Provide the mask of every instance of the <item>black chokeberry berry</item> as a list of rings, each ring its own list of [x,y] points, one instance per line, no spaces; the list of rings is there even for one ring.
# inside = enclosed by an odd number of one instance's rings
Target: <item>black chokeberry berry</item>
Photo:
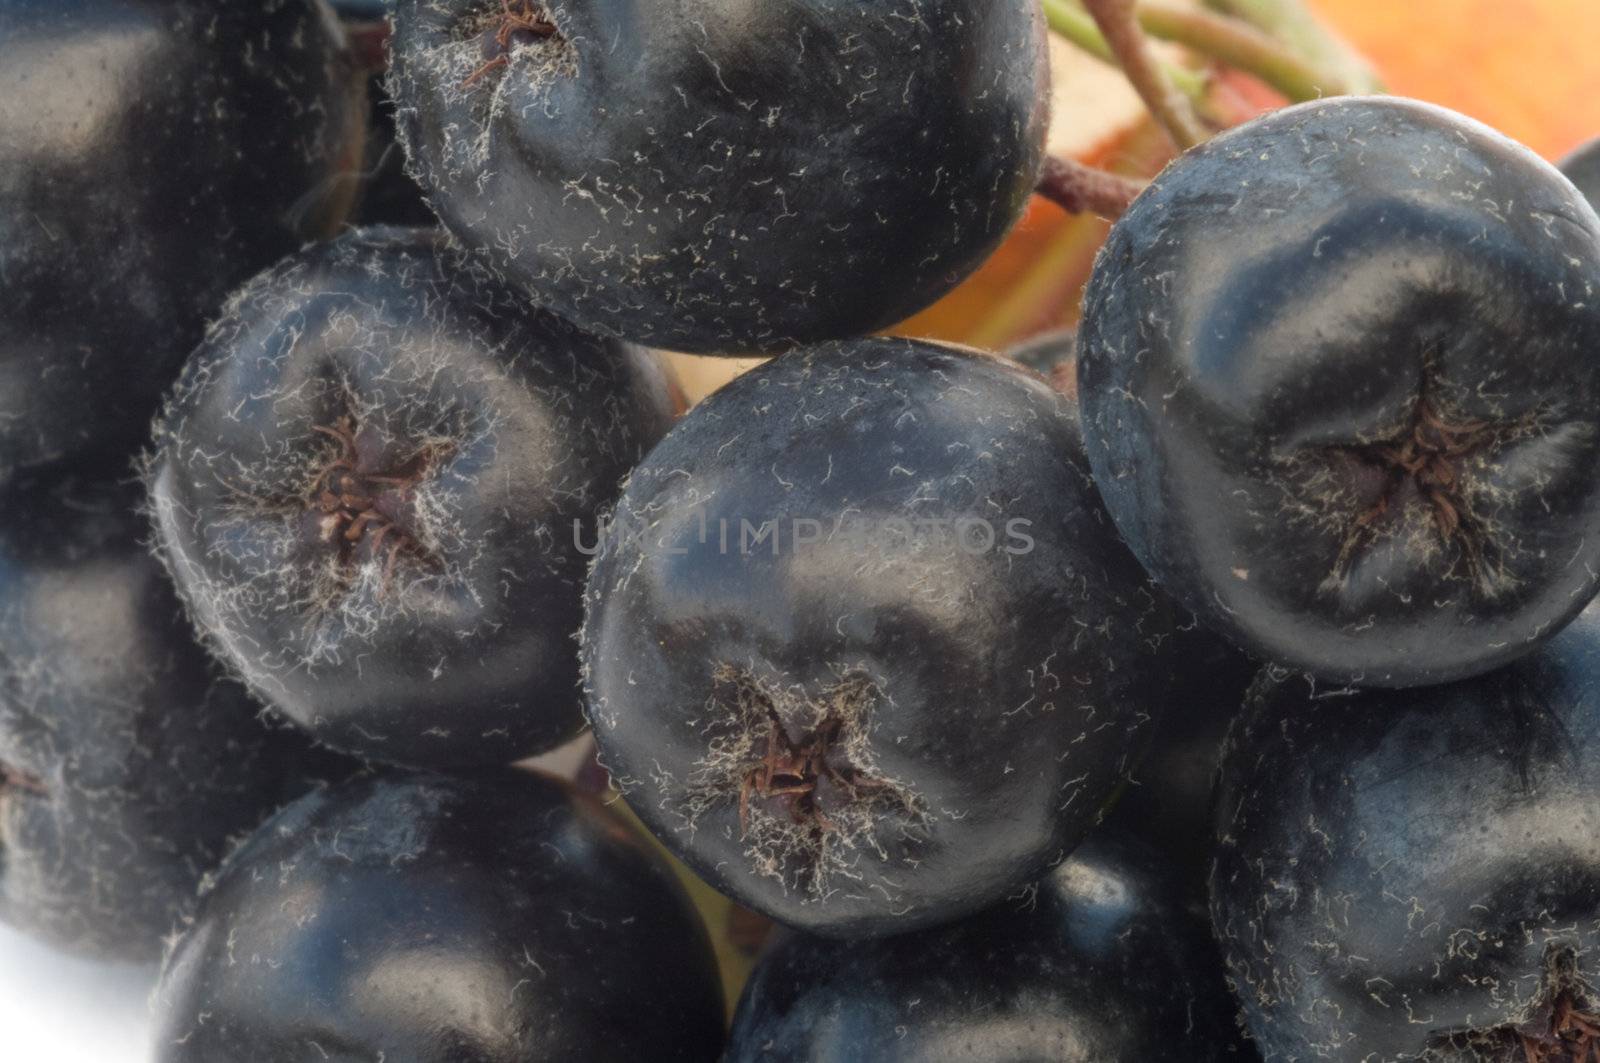
[[[1070,405],[1034,374],[995,357],[903,340],[868,339],[791,352],[741,377],[692,410],[632,474],[590,578],[583,644],[590,717],[606,764],[634,810],[700,873],[744,904],[793,925],[836,936],[894,934],[979,910],[1033,879],[1080,841],[1128,769],[1166,692],[1171,615],[1113,531],[1089,482]]]
[[[1049,379],[1065,394],[1076,398],[1076,352],[1077,334],[1075,329],[1067,328],[1044,333],[1006,351],[1005,356],[1039,373]]]
[[[1489,670],[1533,649],[1578,613],[1600,583],[1600,217],[1556,170],[1521,147],[1462,116],[1415,101],[1379,97],[1329,100],[1281,110],[1217,137],[1169,166],[1112,230],[1085,296],[1078,369],[1085,433],[1097,484],[1128,543],[1170,594],[1252,654],[1335,681],[1391,687],[1440,682]]]
[[[576,633],[595,513],[614,498],[624,474],[665,430],[672,416],[666,372],[654,356],[620,343],[598,340],[539,310],[432,230],[359,230],[290,258],[242,289],[191,361],[158,427],[149,478],[160,544],[193,616],[216,650],[259,696],[328,744],[376,759],[424,766],[511,761],[556,745],[581,727]]]
[[[1035,184],[1048,117],[1044,22],[1035,0],[925,0],[843,4],[828,0],[656,0],[647,7],[617,0],[401,0],[397,7],[390,83],[412,169],[449,229],[532,290],[537,301],[586,328],[665,348],[705,353],[776,352],[803,343],[862,334],[890,325],[936,300],[981,263],[1017,219]]]
[[[495,768],[470,779],[403,773],[364,778],[308,795],[265,824],[232,855],[203,895],[197,915],[169,955],[156,996],[158,1063],[304,1063],[309,1060],[404,1060],[413,1063],[520,1063],[535,1059],[628,1063],[651,1060],[703,1063],[717,1058],[724,1038],[724,1005],[714,957],[704,928],[670,868],[616,816],[553,778]]]
[[[760,962],[740,1002],[725,1059],[730,1063],[808,1063],[850,1060],[1049,1060],[1073,1063],[1149,1060],[1247,1060],[1235,1022],[1236,1006],[1224,983],[1220,958],[1202,910],[1190,907],[1185,891],[1155,853],[1133,842],[1092,840],[1027,890],[961,923],[873,941],[836,941],[796,934],[783,938]]]
[[[1402,691],[1332,692],[1288,672],[1263,677],[1228,741],[1218,800],[1218,857],[1211,883],[1213,916],[1250,1030],[1269,1061],[1321,1058],[1439,1063],[1561,1063],[1591,1059],[1600,1048],[1600,996],[1596,996],[1600,882],[1600,608],[1591,607],[1541,649],[1504,669],[1444,686]]]
[[[196,640],[162,568],[143,544],[148,528],[138,511],[140,492],[126,485],[22,477],[0,496],[0,920],[74,953],[136,961],[153,961],[180,918],[191,910],[199,879],[219,863],[231,841],[316,782],[350,773],[355,766],[312,745],[283,723],[270,729],[242,686],[222,678]]]
[[[107,476],[122,474],[127,455],[141,444],[162,395],[231,289],[278,258],[338,225],[356,190],[365,112],[361,83],[350,65],[338,24],[319,0],[274,0],[221,4],[200,0],[8,0],[0,5],[0,361],[0,482],[17,469],[92,455]]]

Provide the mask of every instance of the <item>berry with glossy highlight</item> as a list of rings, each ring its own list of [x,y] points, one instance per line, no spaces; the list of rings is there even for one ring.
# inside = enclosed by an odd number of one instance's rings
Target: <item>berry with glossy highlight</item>
[[[161,397],[231,289],[281,256],[339,224],[355,190],[366,104],[337,22],[320,0],[273,0],[221,4],[192,0],[8,0],[0,5],[0,320],[0,481],[22,468],[99,454],[101,475],[120,475],[124,456],[141,444]]]
[[[883,2],[696,0],[401,0],[397,7],[390,85],[411,167],[442,219],[463,242],[489,254],[540,303],[589,329],[675,350],[727,354],[765,352],[879,330],[929,305],[982,263],[1019,216],[1035,184],[1047,123],[1049,77],[1042,15],[1034,0],[887,0]]]
[[[1188,906],[1187,893],[1154,852],[1134,843],[1095,839],[1024,892],[961,923],[873,941],[834,941],[794,933],[777,943],[754,972],[735,1016],[726,1063],[831,1063],[835,1061],[1048,1060],[1064,1063],[1158,1060],[1212,1061],[1245,1059],[1234,1021],[1236,1006],[1223,983],[1221,961],[1202,910]]]
[[[509,762],[560,744],[581,726],[576,643],[586,559],[580,548],[626,472],[671,423],[667,374],[652,354],[594,337],[536,309],[433,230],[362,229],[292,257],[244,287],[194,356],[165,411],[148,475],[159,541],[193,617],[218,653],[265,701],[328,744],[383,761],[425,766]]]
[[[150,962],[181,917],[190,911],[199,879],[219,863],[230,843],[315,782],[349,773],[355,765],[320,751],[284,724],[270,729],[242,687],[220,676],[195,638],[161,566],[145,547],[146,525],[138,513],[139,493],[125,485],[23,478],[0,496],[0,892],[0,920],[73,953]]]
[[[1130,766],[1165,695],[1172,619],[1102,512],[1081,458],[1072,407],[1034,374],[995,357],[905,340],[868,339],[791,352],[739,378],[693,409],[632,474],[589,582],[583,649],[590,715],[606,766],[639,816],[699,873],[744,904],[792,925],[834,936],[891,935],[984,908],[1031,880],[1080,841]]]
[[[1600,221],[1568,180],[1530,152],[1471,120],[1425,103],[1380,97],[1333,99],[1281,110],[1221,135],[1170,165],[1113,228],[1085,296],[1078,371],[1086,437],[1097,484],[1131,547],[1170,594],[1252,654],[1334,681],[1393,687],[1440,682],[1487,671],[1535,648],[1574,616],[1600,587]]]
[[[301,1063],[316,1059],[405,1060],[414,1063],[520,1063],[536,1059],[631,1063],[642,1059],[702,1063],[716,1058],[722,1046],[724,1008],[715,960],[704,928],[673,873],[627,826],[593,800],[548,777],[503,768],[469,779],[404,773],[361,779],[308,796],[285,809],[238,848],[204,893],[198,913],[169,956],[156,995],[156,1059],[161,1063]]]
[[[1268,1060],[1355,1059],[1386,1063],[1582,1063],[1600,1052],[1600,969],[1600,607],[1593,606],[1542,648],[1505,669],[1449,685],[1404,691],[1330,692],[1283,672],[1258,682],[1246,714],[1229,737],[1217,805],[1218,857],[1211,883],[1212,911],[1250,1030]]]

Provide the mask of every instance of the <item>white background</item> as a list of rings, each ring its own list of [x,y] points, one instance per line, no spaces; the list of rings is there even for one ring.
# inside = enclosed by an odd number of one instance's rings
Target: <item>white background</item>
[[[149,1058],[148,994],[154,983],[156,968],[109,965],[66,957],[0,925],[0,1023],[8,1059],[29,1063],[146,1063]]]

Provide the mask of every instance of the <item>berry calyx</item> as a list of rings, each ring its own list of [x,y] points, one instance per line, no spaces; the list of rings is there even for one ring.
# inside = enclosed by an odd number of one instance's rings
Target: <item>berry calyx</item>
[[[1600,1016],[1589,1010],[1583,1010],[1571,994],[1564,994],[1556,1002],[1551,1011],[1547,1030],[1540,1033],[1518,1032],[1519,1046],[1530,1063],[1600,1063]]]
[[[515,48],[532,45],[557,35],[558,29],[543,6],[533,0],[501,0],[501,12],[496,16],[492,16],[479,32],[482,42],[484,63],[461,83],[463,89],[471,87],[491,72],[508,66]]]
[[[333,425],[314,425],[313,430],[335,440],[339,449],[318,474],[308,502],[309,529],[316,542],[335,548],[343,564],[356,568],[362,561],[383,557],[384,587],[390,583],[401,554],[408,553],[425,562],[431,558],[409,526],[413,489],[424,481],[441,456],[438,447],[425,446],[399,464],[388,465],[383,444],[370,432],[359,429],[352,417],[340,416]]]
[[[873,765],[868,739],[870,718],[883,693],[865,673],[849,673],[813,697],[765,683],[746,670],[726,665],[718,667],[714,680],[720,725],[691,779],[690,805],[696,817],[737,800],[739,840],[749,842],[766,874],[777,876],[789,873],[810,891],[824,892],[837,865],[839,847],[852,848],[892,825],[914,833],[926,818],[925,802],[908,788],[880,774]]]
[[[1512,419],[1471,418],[1458,414],[1441,398],[1436,357],[1423,360],[1417,396],[1406,424],[1393,434],[1356,445],[1339,445],[1329,448],[1379,475],[1375,499],[1355,519],[1324,589],[1333,589],[1344,582],[1358,552],[1381,537],[1381,527],[1387,520],[1402,521],[1413,504],[1426,507],[1443,546],[1455,548],[1457,560],[1483,596],[1491,598],[1507,579],[1502,560],[1491,556],[1495,545],[1475,508],[1474,493],[1462,472],[1466,463],[1491,457],[1507,445],[1536,431],[1544,412],[1542,407]]]
[[[13,766],[0,764],[0,799],[10,793],[23,792],[38,795],[46,795],[48,791],[42,780]]]
[[[1475,1059],[1504,1060],[1508,1063],[1600,1063],[1600,1015],[1594,1006],[1592,992],[1580,974],[1577,958],[1570,947],[1551,945],[1547,956],[1542,1001],[1524,1022],[1447,1036],[1438,1047],[1447,1051],[1464,1049]]]
[[[892,784],[861,770],[851,762],[845,731],[855,723],[848,709],[829,711],[799,739],[794,739],[772,703],[757,693],[762,699],[769,726],[760,760],[746,771],[739,795],[741,836],[748,836],[751,799],[780,801],[794,823],[810,825],[820,832],[835,831],[840,828],[824,810],[830,790],[850,800],[893,789]],[[842,683],[843,701],[849,708],[860,702],[859,694],[872,686],[863,676]],[[825,704],[837,699],[827,696]]]

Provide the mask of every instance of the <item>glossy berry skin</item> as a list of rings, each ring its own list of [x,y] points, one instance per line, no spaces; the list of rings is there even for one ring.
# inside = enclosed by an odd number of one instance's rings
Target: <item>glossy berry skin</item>
[[[1130,841],[1099,840],[1087,843],[1026,893],[957,924],[874,941],[845,942],[791,934],[768,953],[754,973],[735,1016],[726,1063],[843,1063],[847,1061],[1050,1060],[1066,1063],[1148,1060],[1243,1060],[1233,1001],[1222,980],[1221,963],[1202,911],[1191,909],[1154,852]]]
[[[594,513],[612,499],[625,472],[665,430],[672,417],[665,370],[646,352],[589,336],[526,303],[432,230],[359,230],[290,258],[244,287],[187,366],[158,427],[149,479],[159,541],[194,619],[221,657],[276,709],[330,745],[380,760],[426,766],[507,762],[556,746],[581,726],[576,642],[586,561],[577,544],[593,538]]]
[[[1489,670],[1531,650],[1575,615],[1600,582],[1600,292],[1600,220],[1561,174],[1525,150],[1466,118],[1425,104],[1385,97],[1332,100],[1281,110],[1219,137],[1170,166],[1113,229],[1085,296],[1078,381],[1095,480],[1129,544],[1168,592],[1251,654],[1334,681],[1388,687],[1435,683]]]
[[[257,831],[230,859],[203,896],[198,914],[168,958],[155,997],[157,1063],[302,1063],[308,1059],[403,1060],[413,1063],[522,1063],[529,1060],[702,1062],[715,1059],[722,1045],[724,1006],[713,955],[704,927],[670,869],[624,824],[595,801],[548,777],[500,768],[471,779],[406,773],[365,778],[306,796]]]
[[[895,0],[867,4],[822,0],[751,4],[742,0],[513,0],[400,0],[390,82],[411,167],[447,226],[467,245],[492,253],[507,274],[529,286],[538,302],[588,328],[664,348],[700,353],[776,353],[799,344],[864,334],[890,325],[934,301],[982,263],[1020,214],[1035,184],[1047,122],[1049,78],[1041,11],[1031,0]]]
[[[1581,1060],[1590,1056],[1524,1052],[1509,1027],[1548,1039],[1558,971],[1594,983],[1600,928],[1595,919],[1600,880],[1600,611],[1592,606],[1544,647],[1503,670],[1439,688],[1332,695],[1299,677],[1280,675],[1258,684],[1246,715],[1229,739],[1218,801],[1219,856],[1212,880],[1213,917],[1252,1032],[1269,1060],[1412,1060],[1431,1047],[1430,1061]],[[1592,1015],[1597,1001],[1585,990],[1575,1004]],[[1478,1052],[1464,1045],[1475,1030]]]
[[[163,940],[190,909],[200,877],[219,863],[230,843],[317,780],[351,772],[353,765],[320,751],[283,724],[270,730],[241,686],[220,677],[195,639],[161,567],[144,545],[148,527],[138,513],[139,493],[123,485],[21,478],[0,499],[0,920],[69,951],[102,958],[149,962],[159,957]]]
[[[1558,167],[1589,201],[1591,206],[1600,201],[1600,137],[1582,145],[1560,161]]]
[[[1216,779],[1225,738],[1244,705],[1245,694],[1260,667],[1221,638],[1191,621],[1181,624],[1161,662],[1171,673],[1173,692],[1128,783],[1091,837],[1134,837],[1159,852],[1193,897],[1203,897],[1215,850],[1213,830]]]
[[[102,448],[127,455],[143,441],[159,400],[230,290],[256,271],[338,223],[355,188],[365,102],[343,52],[344,36],[322,0],[282,0],[220,5],[202,0],[4,0],[0,8],[0,156],[0,463],[0,482],[20,468],[73,459]],[[101,462],[106,476],[126,469]]]
[[[1173,637],[1164,644],[1158,666],[1172,676],[1170,698],[1130,779],[1107,812],[1094,837],[1135,837],[1158,849],[1193,895],[1203,895],[1212,855],[1212,794],[1222,743],[1259,665],[1198,621],[1173,607],[1181,618]],[[1077,379],[1076,330],[1064,329],[1040,336],[1006,352],[1007,357],[1045,376],[1075,409]],[[1076,441],[1075,453],[1084,454],[1081,438]]]
[[[1034,374],[994,357],[905,340],[867,339],[795,351],[742,376],[693,409],[632,474],[589,580],[583,647],[590,721],[613,780],[645,823],[707,880],[745,905],[794,926],[830,936],[876,936],[949,920],[987,906],[1035,878],[1081,839],[1129,766],[1165,693],[1165,670],[1153,666],[1171,622],[1099,507],[1078,452],[1071,407]]]

